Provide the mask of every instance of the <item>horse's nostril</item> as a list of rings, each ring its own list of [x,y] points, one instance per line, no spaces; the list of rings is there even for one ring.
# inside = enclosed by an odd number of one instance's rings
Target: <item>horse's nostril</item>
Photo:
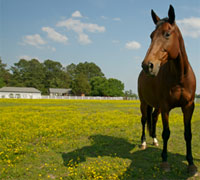
[[[145,72],[147,73],[149,69],[148,65],[147,65],[143,63],[142,62],[142,67]]]
[[[153,69],[154,66],[153,63],[149,62],[148,66],[149,66],[150,69]]]
[[[141,66],[144,70],[144,66],[145,66],[143,62]]]

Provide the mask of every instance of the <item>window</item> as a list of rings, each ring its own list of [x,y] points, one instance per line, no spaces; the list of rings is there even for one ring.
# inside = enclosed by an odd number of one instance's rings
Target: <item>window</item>
[[[17,98],[21,98],[21,95],[20,94],[16,94],[15,97]]]
[[[11,92],[11,94],[9,94],[9,98],[14,98],[14,96]]]

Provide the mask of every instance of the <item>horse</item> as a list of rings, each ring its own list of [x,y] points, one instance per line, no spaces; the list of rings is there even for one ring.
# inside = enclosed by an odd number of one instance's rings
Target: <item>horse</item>
[[[140,100],[140,108],[142,116],[141,121],[142,125],[141,148],[146,150],[145,125],[147,121],[147,128],[151,137],[153,138],[153,144],[158,146],[158,142],[156,138],[156,124],[159,114],[161,113],[163,128],[162,137],[163,141],[162,160],[161,166],[164,171],[170,171],[170,167],[167,161],[167,145],[170,134],[169,121],[168,123],[169,112],[174,108],[181,107],[184,119],[184,136],[186,143],[186,158],[188,162],[188,172],[193,175],[197,173],[197,168],[194,164],[193,160],[191,144],[192,135],[191,128],[191,120],[195,105],[194,106],[194,101],[196,86],[196,78],[188,59],[186,52],[182,35],[175,21],[175,12],[173,7],[171,4],[168,11],[168,17],[160,19],[152,9],[151,14],[153,21],[155,24],[155,30],[150,34],[151,41],[150,45],[142,64],[142,70],[139,75],[138,80],[138,93]]]

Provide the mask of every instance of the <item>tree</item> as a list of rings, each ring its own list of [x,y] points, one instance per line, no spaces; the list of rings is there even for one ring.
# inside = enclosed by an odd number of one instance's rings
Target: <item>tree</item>
[[[138,98],[137,94],[133,93],[132,90],[127,90],[129,91],[125,91],[124,95],[127,99],[129,97],[137,99]]]
[[[80,63],[77,65],[73,64],[73,63],[69,65],[66,67],[66,71],[67,71],[72,81],[77,77],[75,76],[81,75],[79,74],[84,74],[88,81],[89,81],[94,77],[104,77],[104,75],[101,70],[100,67],[98,67],[95,63],[91,63],[85,62],[84,63]]]
[[[45,77],[45,85],[46,89],[53,88],[69,88],[70,84],[70,78],[69,74],[65,71],[61,64],[61,63],[55,61],[49,60],[45,60],[43,64],[44,65]]]
[[[59,78],[58,78],[60,75],[62,71],[62,65],[58,62],[57,62],[50,60],[46,60],[45,62],[44,60],[43,66],[44,64],[45,78],[46,79],[45,86],[47,88],[54,88],[59,86]]]
[[[76,65],[73,63],[69,65],[66,67],[66,72],[68,73],[71,80],[72,82],[75,78],[76,74]]]
[[[85,63],[80,63],[77,65],[73,64],[73,63],[67,66],[66,69],[66,70],[69,75],[71,82],[70,88],[71,87],[73,92],[77,95],[84,94],[88,95],[90,92],[90,82],[92,78],[97,77],[104,77],[104,75],[99,67],[94,63],[93,63],[83,62]]]
[[[102,77],[93,77],[90,81],[91,89],[91,93],[89,93],[93,96],[107,96],[108,92],[108,80],[106,78]]]
[[[85,74],[88,80],[90,81],[91,78],[96,77],[103,77],[104,75],[101,70],[100,67],[99,67],[94,63],[90,63],[87,62],[83,63],[79,63],[76,67],[76,74]]]
[[[26,76],[25,86],[30,87],[34,87],[42,91],[42,93],[45,93],[46,92],[44,82],[45,76],[44,67],[42,63],[40,63],[37,59],[33,59],[29,61],[28,62],[28,72],[26,72],[27,78]]]
[[[89,95],[91,88],[86,76],[84,75],[86,74],[82,74],[82,73],[78,75],[77,75],[75,79],[72,84],[72,90],[73,94],[78,95]]]
[[[3,64],[1,58],[0,60],[0,88],[4,86],[5,86],[5,82],[4,77],[6,71],[5,66],[6,68],[6,64]]]
[[[124,84],[119,80],[112,78],[108,79],[101,77],[95,77],[90,80],[91,89],[91,95],[96,96],[109,96],[114,97],[119,96],[123,96]]]
[[[123,94],[124,84],[120,81],[116,79],[110,78],[111,79],[106,79],[100,68],[94,63],[89,63],[87,62],[77,64],[79,65],[71,64],[63,69],[62,63],[51,60],[47,60],[43,62],[45,63],[40,63],[37,59],[33,59],[29,61],[22,59],[17,63],[12,66],[10,70],[12,71],[11,78],[4,78],[6,73],[9,73],[9,71],[5,69],[6,65],[2,63],[0,58],[0,87],[6,85],[16,86],[21,87],[34,87],[40,90],[44,94],[48,93],[49,88],[72,88],[72,92],[76,95],[80,95],[84,94],[86,95],[101,96],[122,96]]]
[[[0,88],[6,85],[2,77],[0,75]]]
[[[108,93],[107,95],[112,97],[123,96],[124,84],[119,80],[113,78],[109,78],[111,79],[108,79]]]
[[[195,98],[200,98],[200,94],[195,94]]]
[[[16,62],[12,68],[11,66],[12,76],[12,81],[9,83],[13,86],[16,86],[21,87],[19,86],[30,87],[34,87],[40,90],[44,93],[45,91],[44,81],[45,77],[44,68],[42,64],[36,59],[33,59],[29,61],[22,59],[17,63]]]
[[[10,75],[8,68],[7,70],[6,67],[7,65],[2,62],[1,57],[0,58],[0,87],[2,87],[8,85],[9,82],[11,77],[11,73]]]

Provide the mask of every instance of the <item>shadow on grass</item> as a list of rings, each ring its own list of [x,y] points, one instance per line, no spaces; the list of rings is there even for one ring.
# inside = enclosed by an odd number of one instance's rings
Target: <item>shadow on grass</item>
[[[165,174],[160,168],[161,157],[160,159],[161,149],[154,147],[149,147],[145,150],[133,150],[137,146],[128,142],[125,139],[102,135],[95,135],[90,137],[92,144],[91,146],[86,146],[80,149],[77,149],[71,152],[66,153],[62,153],[63,162],[66,167],[72,159],[79,163],[85,162],[87,157],[94,157],[103,156],[116,157],[125,159],[129,159],[131,161],[130,165],[125,172],[119,179],[123,179],[127,180],[132,179],[161,179],[165,180],[172,179],[187,179],[190,177],[187,171],[187,164],[185,161],[185,157],[179,154],[175,154],[168,152],[169,160],[171,167],[171,171]]]

